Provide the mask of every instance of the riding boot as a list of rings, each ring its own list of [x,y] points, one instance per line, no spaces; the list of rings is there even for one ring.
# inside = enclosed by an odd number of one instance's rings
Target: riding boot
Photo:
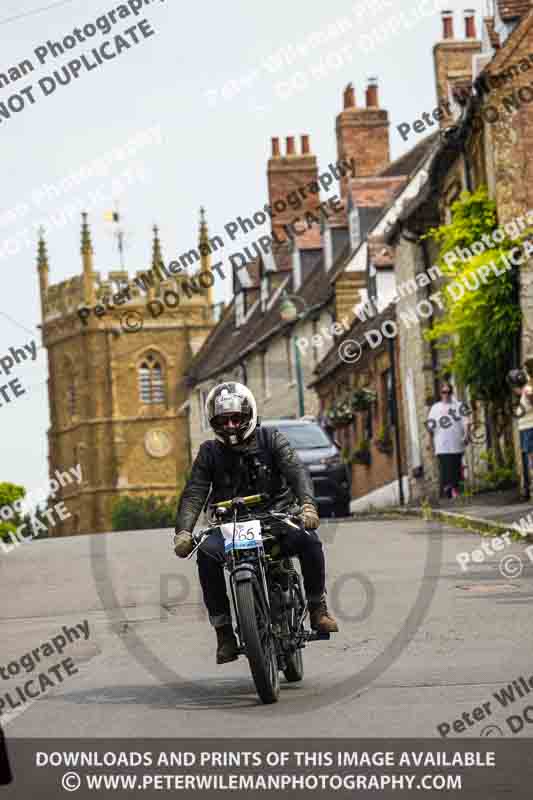
[[[233,661],[238,658],[238,644],[231,623],[215,628],[217,639],[216,664],[220,664]]]
[[[338,632],[338,625],[334,617],[328,610],[325,595],[317,602],[309,602],[310,620],[311,628],[321,633],[331,633]]]

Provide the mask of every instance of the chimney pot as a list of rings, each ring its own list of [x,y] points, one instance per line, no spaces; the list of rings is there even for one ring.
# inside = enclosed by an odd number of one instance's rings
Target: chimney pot
[[[295,153],[295,140],[293,136],[288,136],[290,137],[286,137],[286,155],[294,155]]]
[[[449,10],[444,10],[446,11],[442,11],[443,31],[443,39],[454,39],[453,24],[453,11]]]
[[[309,154],[310,152],[310,142],[309,135],[301,135],[301,151],[302,155]]]
[[[367,108],[372,107],[379,107],[378,92],[378,81],[376,77],[369,77],[368,81],[368,85],[366,91],[366,104]]]
[[[272,156],[273,158],[280,157],[280,142],[279,137],[272,137],[271,142],[272,140]]]
[[[476,38],[475,11],[476,10],[471,9],[464,10],[465,20],[465,35],[467,39]]]
[[[345,89],[343,95],[343,105],[344,109],[356,107],[355,95],[354,86],[350,83]]]

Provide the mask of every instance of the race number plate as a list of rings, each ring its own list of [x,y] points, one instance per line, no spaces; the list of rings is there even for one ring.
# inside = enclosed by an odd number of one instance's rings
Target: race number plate
[[[254,520],[243,522],[237,522],[234,538],[234,523],[225,523],[220,526],[224,538],[225,546],[225,552],[234,549],[244,549],[256,547],[262,545],[261,525],[259,520]]]

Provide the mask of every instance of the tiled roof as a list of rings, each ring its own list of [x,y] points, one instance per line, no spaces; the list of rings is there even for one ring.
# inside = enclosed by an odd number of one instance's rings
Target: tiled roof
[[[259,302],[246,323],[237,328],[235,326],[235,302],[232,301],[222,319],[212,331],[193,360],[187,375],[188,381],[191,386],[208,379],[214,378],[221,373],[230,369],[250,350],[261,340],[266,340],[289,325],[280,318],[278,299],[267,312],[262,312]],[[333,292],[329,277],[324,268],[321,254],[311,271],[296,294],[304,300],[308,308],[317,305],[324,305],[331,299]],[[292,290],[292,273],[286,273],[289,281],[286,287],[289,294]],[[278,257],[287,258],[286,246],[278,250]]]
[[[433,144],[438,138],[440,134],[437,130],[436,132],[426,137],[411,149],[394,161],[378,174],[381,176],[398,176],[403,175],[408,176],[412,174],[420,163],[425,158]]]
[[[497,0],[499,12],[502,21],[507,22],[521,17],[527,13],[531,9],[532,5],[531,0]]]

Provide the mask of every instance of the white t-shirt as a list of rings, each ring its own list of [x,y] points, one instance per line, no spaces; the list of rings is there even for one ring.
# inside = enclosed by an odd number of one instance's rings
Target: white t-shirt
[[[464,453],[465,448],[464,438],[466,429],[464,424],[471,419],[467,415],[466,409],[470,410],[466,404],[452,400],[450,403],[438,402],[431,407],[426,425],[427,429],[433,432],[436,455]]]
[[[521,409],[520,416],[517,412],[519,430],[521,431],[533,428],[533,394],[530,394],[531,388],[528,383],[527,385],[523,387],[520,402]]]

